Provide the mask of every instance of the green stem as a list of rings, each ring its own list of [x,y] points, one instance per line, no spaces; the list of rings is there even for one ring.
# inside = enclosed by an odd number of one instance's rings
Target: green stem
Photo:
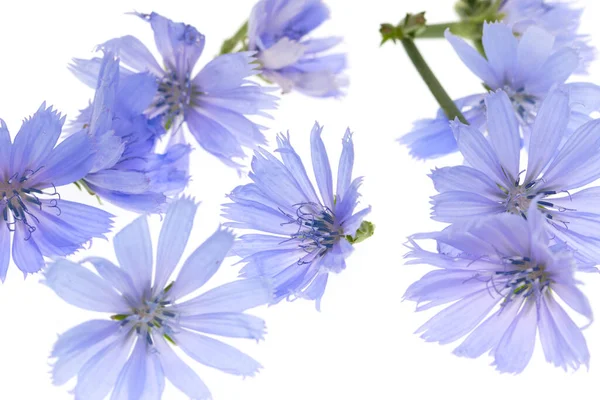
[[[236,32],[233,36],[223,42],[222,47],[221,45],[220,55],[231,53],[236,47],[239,43],[243,43],[247,35],[248,23],[247,20]]]
[[[401,42],[407,54],[424,81],[449,120],[453,120],[457,117],[463,124],[468,124],[468,123],[460,111],[444,89],[420,53],[412,38],[403,38]]]
[[[453,34],[470,39],[481,35],[481,24],[463,21],[461,22],[455,22],[425,25],[422,29],[416,32],[415,38],[420,39],[429,39],[444,38],[445,29],[449,29]]]

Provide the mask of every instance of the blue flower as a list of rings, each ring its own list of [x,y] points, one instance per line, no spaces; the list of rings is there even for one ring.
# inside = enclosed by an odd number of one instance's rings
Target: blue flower
[[[459,149],[468,165],[442,168],[432,171],[431,178],[439,194],[432,197],[432,218],[439,221],[455,223],[488,215],[508,212],[527,218],[527,211],[533,201],[546,219],[546,227],[553,237],[566,243],[586,258],[600,262],[600,210],[597,199],[600,194],[600,187],[586,188],[575,193],[571,191],[584,187],[600,178],[600,143],[597,139],[600,134],[600,120],[594,120],[586,123],[569,136],[565,136],[570,116],[570,92],[572,88],[562,87],[550,93],[540,108],[527,145],[528,163],[525,167],[520,164],[520,148],[519,123],[513,111],[513,106],[507,94],[500,90],[486,97],[488,135],[487,139],[478,129],[456,122],[452,126]]]
[[[570,47],[555,48],[555,39],[551,34],[535,26],[529,27],[519,39],[515,37],[510,27],[501,23],[486,24],[483,28],[483,43],[487,59],[482,56],[472,47],[462,40],[447,31],[446,37],[467,67],[476,75],[483,80],[484,86],[490,91],[501,89],[508,93],[513,109],[526,138],[530,130],[541,103],[551,88],[558,84],[563,84],[572,74],[580,63],[577,51]],[[439,112],[436,119],[419,122],[411,132],[399,140],[406,145],[410,148],[411,155],[416,158],[429,158],[444,155],[456,151],[456,146],[444,112]],[[579,105],[572,110],[571,125],[572,130],[590,119],[589,114],[600,107],[600,88],[596,85],[584,83],[572,83],[576,88],[573,92],[573,103]],[[482,127],[485,111],[484,99],[487,93],[471,95],[455,102],[464,113],[467,121],[475,127]]]
[[[330,164],[321,136],[322,128],[316,123],[311,134],[312,161],[320,197],[318,196],[301,160],[291,145],[289,137],[279,136],[277,152],[281,155],[282,162],[263,149],[257,151],[252,161],[251,184],[236,187],[229,196],[232,203],[224,204],[224,216],[234,222],[227,222],[226,226],[265,232],[260,234],[246,234],[240,237],[233,249],[232,254],[242,257],[241,263],[245,263],[240,275],[247,278],[263,276],[271,280],[275,288],[274,304],[290,296],[315,300],[318,310],[330,272],[338,273],[346,268],[345,260],[353,250],[352,244],[371,235],[373,231],[367,232],[372,226],[362,220],[370,211],[370,207],[354,213],[360,195],[358,191],[363,178],[352,179],[354,152],[351,134],[348,130],[343,138],[343,149],[339,165],[336,192],[334,192]]]
[[[119,80],[119,61],[108,51],[102,61],[97,82],[97,89],[93,104],[81,112],[73,125],[78,129],[85,128],[90,136],[96,150],[94,164],[88,175],[79,183],[95,194],[123,208],[138,212],[158,212],[163,211],[168,198],[182,191],[188,183],[187,165],[180,165],[191,150],[189,146],[182,144],[170,144],[162,155],[155,152],[158,139],[165,133],[159,118],[149,119],[142,113],[152,102],[158,87],[155,79],[149,73],[127,74]]]
[[[564,310],[558,299],[578,313],[592,320],[592,311],[586,298],[576,285],[580,283],[574,279],[575,261],[570,251],[551,247],[543,215],[532,204],[527,220],[511,214],[504,214],[473,220],[465,224],[452,226],[439,233],[415,235],[411,240],[408,264],[428,264],[439,268],[428,273],[408,288],[404,298],[417,302],[417,312],[441,305],[447,306],[417,330],[426,341],[448,344],[468,335],[453,353],[460,356],[476,358],[487,352],[493,357],[496,369],[502,372],[521,373],[532,357],[538,329],[546,360],[558,367],[576,369],[581,365],[588,365],[590,356],[585,339],[580,329]],[[439,252],[430,252],[420,247],[417,241],[424,239],[437,240]]]
[[[278,84],[285,94],[293,89],[310,96],[321,97],[339,96],[343,94],[342,90],[347,86],[347,79],[342,74],[347,64],[345,54],[323,54],[341,42],[342,38],[332,37],[317,39],[305,39],[303,38],[329,18],[329,10],[321,0],[260,0],[253,9],[248,24],[248,49],[259,52],[257,56],[263,68],[262,74],[268,79]]]
[[[57,188],[70,184],[86,175],[91,168],[94,151],[91,143],[84,131],[74,135],[57,145],[64,121],[60,114],[42,104],[36,113],[24,122],[13,143],[4,121],[0,120],[0,219],[4,221],[5,227],[0,226],[0,279],[4,282],[11,257],[11,240],[12,244],[12,260],[25,275],[37,272],[45,265],[44,257],[65,256],[74,253],[93,238],[102,238],[112,227],[112,215],[93,207],[65,200],[61,196]]]
[[[260,279],[234,281],[188,298],[215,274],[233,243],[235,237],[227,230],[219,229],[188,257],[174,281],[169,283],[169,279],[180,260],[190,235],[197,206],[191,199],[181,198],[170,204],[159,237],[155,268],[153,268],[153,252],[147,218],[142,216],[115,235],[114,244],[119,267],[104,258],[91,257],[77,264],[62,258],[51,264],[46,272],[45,283],[67,302],[90,311],[113,313],[110,319],[94,319],[76,326],[59,337],[51,356],[56,359],[52,372],[54,384],[61,385],[78,375],[74,393],[77,399],[102,400],[112,391],[112,399],[161,399],[166,379],[192,399],[212,399],[209,390],[196,374],[172,349],[172,343],[196,361],[234,375],[253,376],[261,367],[255,360],[231,346],[204,334],[261,340],[266,326],[261,319],[244,313],[248,309],[267,303],[272,295],[267,283]],[[94,268],[95,273],[85,266],[86,262]]]
[[[254,115],[269,116],[265,111],[276,108],[276,97],[268,94],[269,90],[247,79],[257,73],[255,59],[252,52],[244,52],[222,55],[211,61],[193,77],[192,72],[204,48],[205,38],[193,26],[174,22],[155,13],[138,15],[149,22],[153,30],[157,47],[163,59],[164,68],[159,65],[145,45],[132,35],[109,40],[101,47],[118,55],[123,66],[122,73],[149,72],[157,81],[158,89],[154,98],[146,111],[149,118],[161,117],[166,128],[173,127],[176,133],[184,121],[191,133],[203,148],[229,166],[240,167],[233,159],[245,157],[243,146],[252,149],[266,141],[262,132],[264,128],[249,120],[246,116]],[[102,60],[95,59],[88,61],[76,59],[72,68],[78,77],[89,84],[91,76],[96,76]]]
[[[526,29],[531,26],[538,26],[556,36],[555,48],[571,46],[577,49],[582,58],[582,62],[577,72],[584,72],[589,63],[596,58],[596,50],[588,44],[589,36],[578,33],[582,9],[572,7],[572,3],[540,0],[503,0],[498,11],[503,15],[503,21],[511,25],[516,34],[523,34]]]

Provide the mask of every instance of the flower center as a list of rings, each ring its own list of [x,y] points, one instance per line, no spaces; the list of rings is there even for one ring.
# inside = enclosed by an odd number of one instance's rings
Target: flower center
[[[496,279],[493,285],[496,290],[505,297],[502,305],[506,304],[518,296],[522,296],[526,298],[534,294],[540,294],[550,285],[551,281],[545,270],[545,266],[532,262],[531,258],[518,256],[516,257],[508,257],[504,259],[505,271],[495,271]]]
[[[111,316],[112,320],[121,321],[121,326],[128,326],[138,334],[145,337],[147,342],[151,345],[153,344],[152,333],[157,332],[173,343],[172,334],[173,330],[169,324],[176,320],[177,315],[172,309],[170,301],[166,300],[166,293],[171,285],[170,285],[158,295],[150,300],[143,300],[141,306],[132,307],[130,314],[119,314]]]
[[[333,212],[328,208],[319,204],[307,202],[295,205],[296,211],[296,215],[294,216],[284,213],[290,220],[287,224],[298,224],[298,232],[290,236],[292,240],[300,241],[299,247],[303,249],[308,253],[312,253],[316,251],[318,255],[322,255],[328,250],[332,248],[335,243],[343,234],[341,229],[337,226]]]
[[[548,212],[553,211],[566,211],[568,210],[561,207],[557,207],[550,201],[541,200],[548,196],[557,195],[557,191],[539,191],[535,189],[536,185],[542,180],[537,180],[522,184],[517,180],[512,188],[507,189],[499,185],[500,189],[506,194],[506,199],[504,204],[507,212],[521,216],[527,220],[527,212],[532,200],[538,196],[541,198],[537,201],[538,207],[548,219],[553,219],[553,215]]]
[[[165,116],[168,125],[172,124],[175,119],[183,115],[185,109],[191,105],[193,100],[194,96],[201,93],[196,91],[191,79],[189,73],[184,76],[180,76],[175,72],[169,72],[160,80],[154,103],[152,105],[150,110],[149,117],[153,118],[157,116]]]
[[[28,181],[37,173],[41,170],[41,166],[37,171],[27,170],[22,174],[17,173],[4,181],[0,181],[0,209],[2,209],[2,217],[7,226],[10,231],[14,231],[17,223],[22,223],[31,235],[36,229],[34,223],[39,223],[38,218],[31,213],[31,207],[38,207],[41,211],[43,206],[49,208],[53,208],[57,210],[57,215],[62,214],[58,204],[60,200],[60,195],[52,184],[53,192],[44,191],[28,185]]]
[[[539,99],[535,96],[524,93],[524,87],[513,91],[509,86],[505,86],[504,89],[508,95],[521,123],[525,124],[529,124],[533,123],[537,114],[539,102]]]

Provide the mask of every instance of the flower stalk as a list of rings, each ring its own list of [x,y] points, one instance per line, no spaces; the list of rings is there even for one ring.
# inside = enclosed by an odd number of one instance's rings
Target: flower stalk
[[[235,51],[241,51],[245,50],[246,46],[245,40],[247,36],[248,22],[246,21],[235,33],[233,36],[223,42],[219,55],[227,54],[231,53]],[[239,45],[240,48],[236,50]]]

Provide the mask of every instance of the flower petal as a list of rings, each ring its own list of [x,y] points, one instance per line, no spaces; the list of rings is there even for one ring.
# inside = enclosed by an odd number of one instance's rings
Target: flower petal
[[[529,157],[525,182],[530,182],[538,178],[541,173],[555,155],[558,147],[563,141],[570,114],[569,97],[565,90],[558,89],[552,91],[546,98],[539,109],[531,134],[528,147]]]
[[[117,378],[114,389],[111,396],[111,400],[126,400],[139,399],[145,390],[147,378],[146,374],[147,370],[147,365],[146,361],[148,356],[146,341],[138,339],[130,356]]]
[[[486,56],[491,67],[495,72],[496,77],[502,82],[509,82],[514,80],[517,54],[518,41],[512,31],[511,27],[503,23],[484,23],[482,41]]]
[[[174,299],[178,299],[200,288],[216,273],[233,244],[234,236],[229,230],[218,230],[190,255],[183,265],[179,274],[175,280],[173,287],[169,290],[169,296]]]
[[[431,197],[432,201],[432,207],[431,218],[436,221],[447,222],[451,223],[464,221],[467,219],[505,212],[507,208],[501,203],[475,193],[463,191],[447,191]]]
[[[139,293],[144,293],[151,288],[152,282],[153,252],[151,239],[147,220],[147,216],[141,216],[126,227],[114,237],[114,246],[116,255],[120,266],[131,278]]]
[[[508,329],[503,335],[494,352],[494,364],[499,371],[511,373],[518,373],[522,372],[529,362],[533,353],[535,344],[537,325],[537,315],[536,306],[534,301],[526,301],[523,307]]]
[[[132,279],[128,274],[108,260],[98,257],[90,257],[82,260],[82,263],[88,262],[92,264],[99,275],[108,282],[124,296],[129,300],[133,301],[134,299],[138,299],[142,297],[143,293],[138,293],[136,288]]]
[[[173,338],[181,349],[187,354],[195,360],[207,366],[215,368],[230,374],[244,376],[254,376],[262,366],[259,363],[247,355],[233,347],[222,342],[203,335],[184,330],[181,330],[175,334]]]
[[[240,338],[245,338],[259,340],[263,338],[265,331],[265,322],[260,318],[250,315],[234,312],[221,312],[215,313],[181,316],[178,323],[181,327],[196,331],[220,336]]]
[[[10,230],[0,222],[0,281],[5,282],[6,276],[10,261],[10,244],[11,246]],[[4,212],[4,208],[0,208],[0,215]]]
[[[111,39],[100,46],[106,50],[114,53],[119,56],[123,64],[128,66],[134,70],[141,72],[148,71],[158,77],[162,76],[164,72],[146,46],[138,39],[132,36],[128,35],[119,38]]]
[[[518,44],[517,53],[517,61],[515,81],[516,85],[521,85],[531,77],[539,73],[544,73],[540,69],[544,63],[552,53],[555,39],[549,32],[535,25],[528,28],[521,36]]]
[[[278,147],[277,151],[281,156],[284,165],[287,168],[306,197],[310,202],[319,203],[319,201],[313,185],[308,176],[306,170],[302,161],[292,146],[290,141],[289,134],[286,136],[282,135],[278,135],[277,139]]]
[[[202,91],[211,95],[221,92],[225,92],[232,90],[241,86],[247,82],[246,78],[254,75],[258,72],[253,52],[239,52],[237,53],[220,55],[209,62],[193,79],[194,84]]]
[[[35,241],[32,237],[30,232],[21,224],[16,224],[13,240],[12,255],[15,265],[25,274],[38,272],[44,267],[45,263],[41,252]]]
[[[498,187],[495,182],[482,172],[476,169],[466,166],[453,166],[433,169],[430,175],[436,190],[441,193],[455,191],[462,191],[480,194],[492,200],[496,200],[500,201],[504,199],[505,195]]]
[[[321,137],[322,127],[315,123],[311,133],[311,152],[314,171],[316,179],[324,205],[333,211],[334,196],[333,191],[332,174],[329,161],[325,147]]]
[[[486,96],[485,101],[487,112],[487,123],[489,139],[502,168],[504,173],[508,175],[509,180],[515,182],[520,171],[519,164],[521,143],[519,129],[519,124],[514,111],[513,105],[505,92],[499,90]]]
[[[65,259],[59,259],[49,265],[45,273],[45,279],[44,283],[52,289],[61,298],[71,304],[81,308],[93,311],[119,313],[129,311],[129,306],[123,297],[118,294],[109,283],[92,272],[78,264],[72,262]]]
[[[352,181],[352,173],[354,161],[354,147],[352,139],[352,133],[348,128],[342,141],[343,147],[339,162],[337,180],[337,187],[336,194],[339,196],[343,196]]]
[[[210,392],[204,383],[197,374],[176,355],[165,340],[161,337],[155,338],[155,344],[164,374],[169,381],[188,396],[195,400],[208,400],[212,399]]]
[[[480,78],[490,87],[495,89],[501,87],[500,77],[496,77],[496,72],[492,68],[486,59],[480,55],[477,51],[463,40],[446,30],[445,36],[465,65],[476,75]]]
[[[563,47],[552,54],[543,65],[540,70],[544,73],[536,74],[529,79],[525,86],[525,90],[528,94],[537,95],[544,95],[553,85],[564,83],[574,72],[579,64],[580,60],[576,50],[570,47]]]
[[[163,222],[159,237],[157,252],[156,273],[153,286],[155,290],[161,290],[166,286],[167,282],[173,271],[179,262],[188,242],[193,225],[198,205],[190,198],[186,197],[182,197],[170,204]]]

